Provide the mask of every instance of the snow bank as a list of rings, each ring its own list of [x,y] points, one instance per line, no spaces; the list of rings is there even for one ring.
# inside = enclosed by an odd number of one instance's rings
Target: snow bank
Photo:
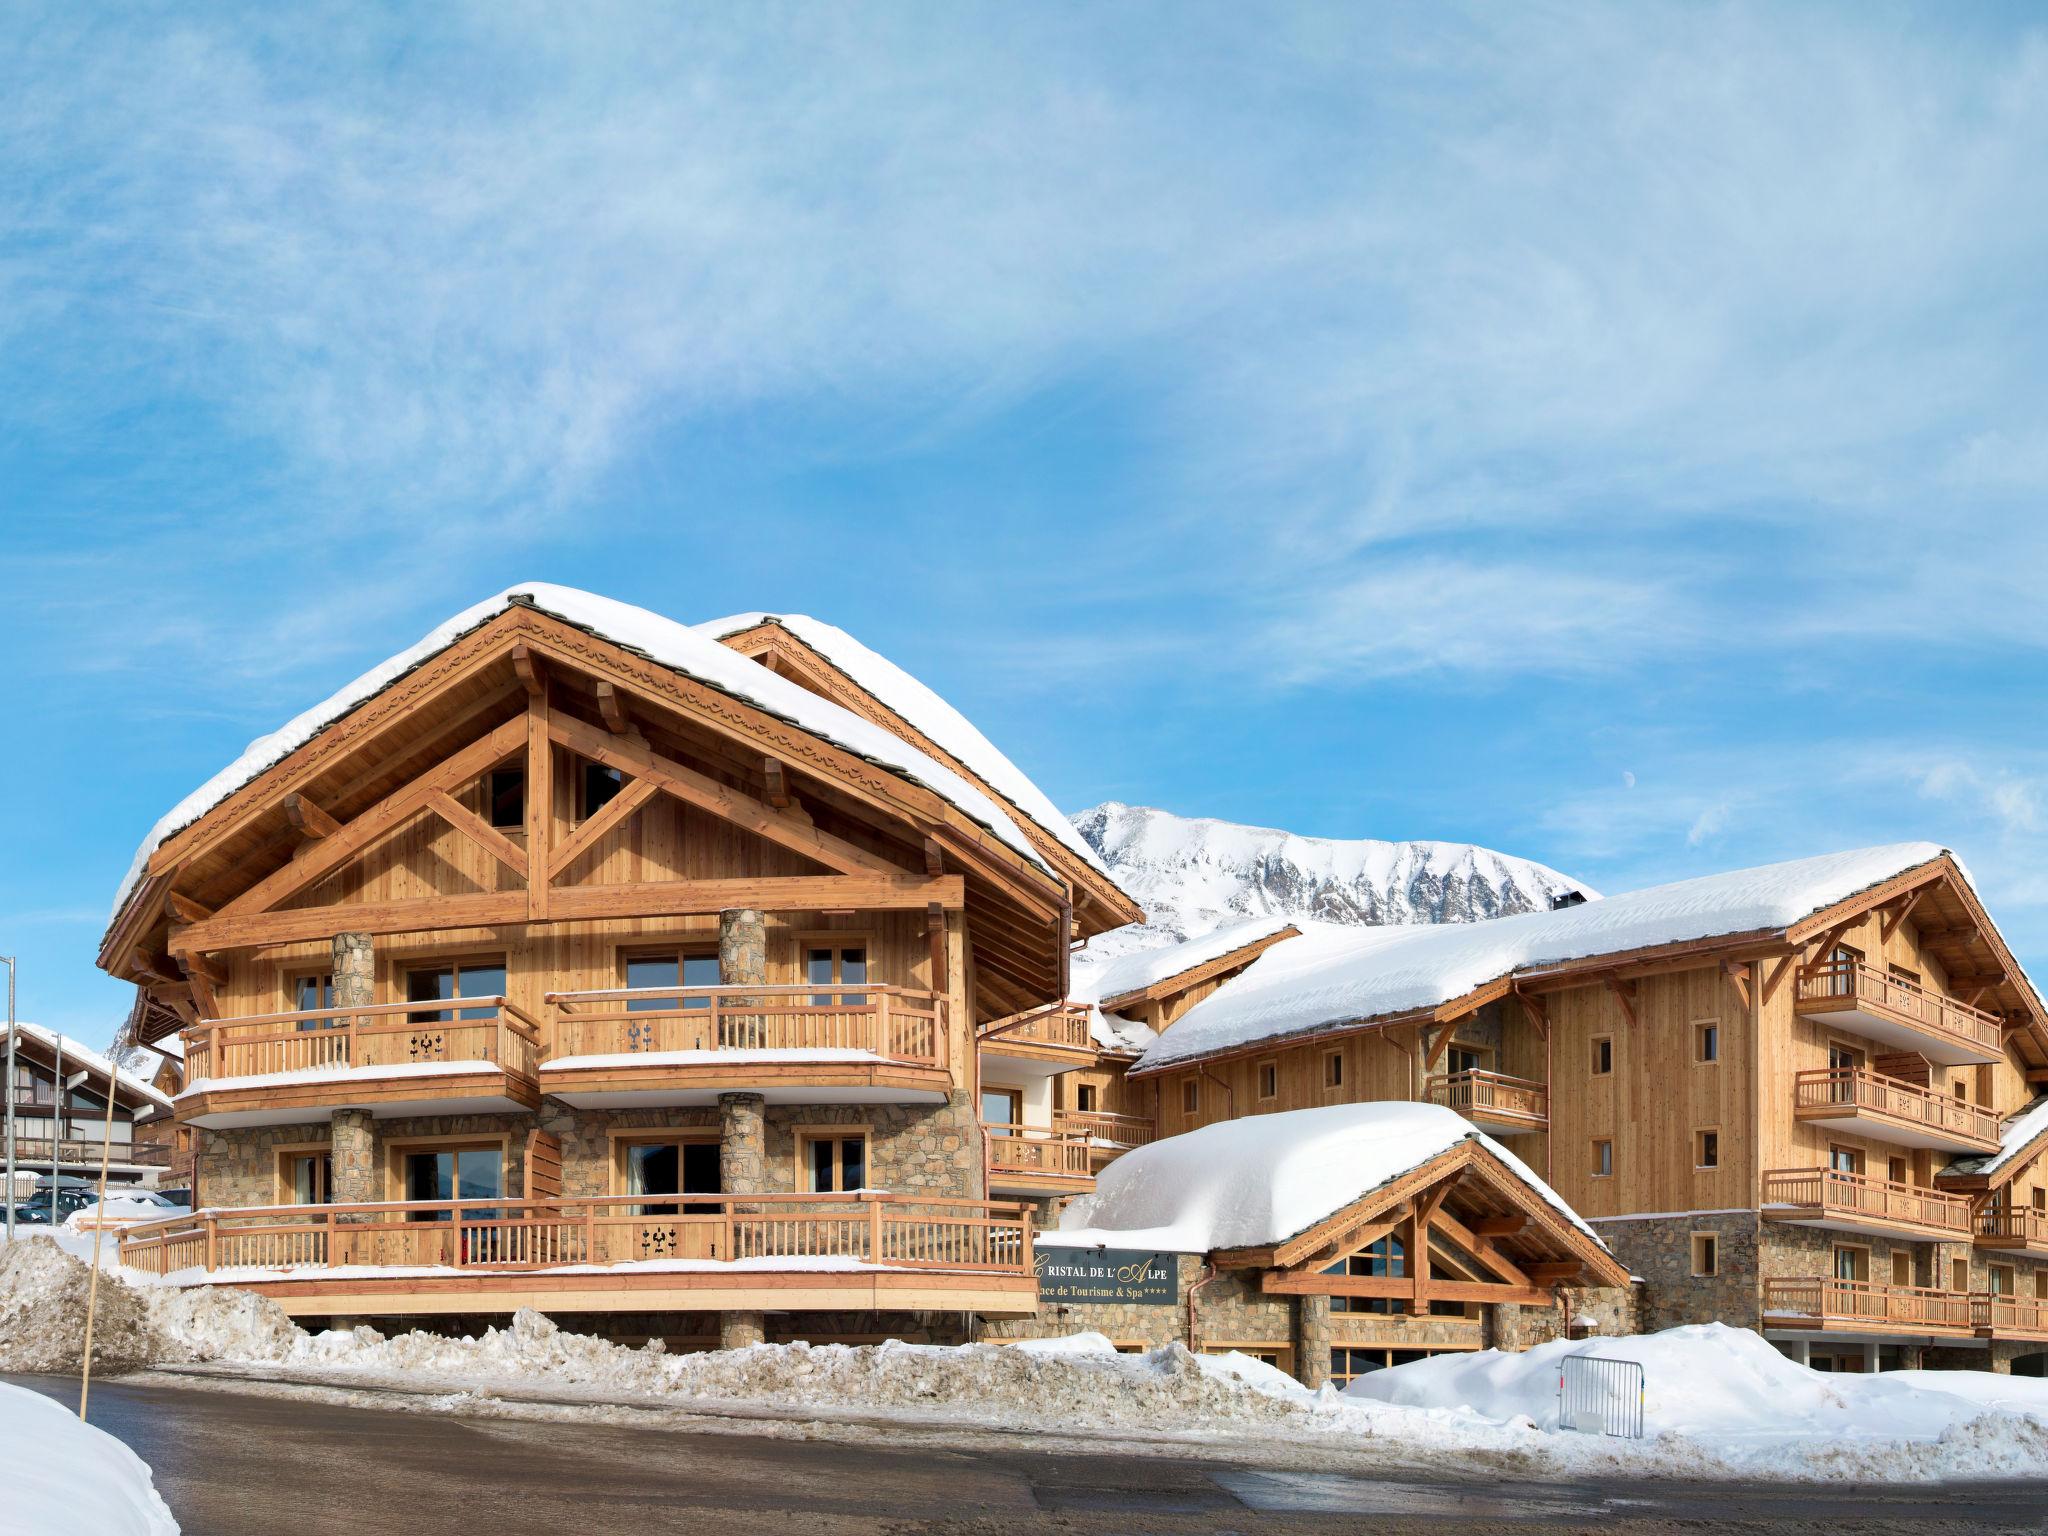
[[[1101,1171],[1095,1192],[1069,1204],[1056,1231],[1040,1234],[1041,1245],[1106,1246],[1191,1253],[1280,1243],[1470,1138],[1482,1145],[1580,1231],[1597,1241],[1597,1235],[1521,1160],[1452,1111],[1432,1104],[1375,1102],[1320,1107],[1220,1122],[1131,1150]]]
[[[1364,929],[1302,923],[1304,937],[1271,947],[1236,978],[1190,1010],[1146,1052],[1137,1066],[1143,1071],[1228,1049],[1344,1023],[1396,1016],[1434,1008],[1502,977],[1552,964],[1660,945],[1743,933],[1776,931],[1945,853],[1933,843],[1901,843],[1717,874],[1588,902],[1584,905],[1462,924]]]
[[[551,583],[521,582],[453,616],[410,647],[373,668],[271,734],[255,739],[242,754],[162,817],[143,840],[117,894],[113,911],[117,916],[140,881],[150,857],[165,840],[206,813],[341,718],[518,601],[649,657],[653,661],[753,704],[934,791],[1041,868],[1045,862],[997,803],[961,776],[880,727],[796,685],[686,625],[634,605]]]
[[[7,1530],[44,1536],[176,1536],[180,1528],[154,1487],[150,1467],[118,1439],[85,1422],[60,1403],[23,1388],[0,1383],[0,1516]]]
[[[2048,1471],[2048,1381],[2014,1389],[2010,1379],[1974,1372],[1909,1372],[1868,1376],[1821,1374],[1791,1361],[1757,1334],[1716,1323],[1675,1328],[1658,1334],[1547,1344],[1516,1355],[1497,1351],[1448,1355],[1369,1374],[1350,1384],[1344,1396],[1419,1409],[1463,1409],[1500,1421],[1528,1421],[1544,1432],[1558,1429],[1560,1363],[1571,1354],[1634,1361],[1645,1367],[1645,1430],[1652,1445],[1686,1443],[1708,1448],[1734,1471],[1756,1476],[1890,1480],[1897,1478],[2039,1476]]]

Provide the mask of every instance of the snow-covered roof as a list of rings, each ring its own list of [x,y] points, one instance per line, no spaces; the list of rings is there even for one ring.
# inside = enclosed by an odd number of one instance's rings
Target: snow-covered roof
[[[172,1100],[150,1084],[148,1080],[124,1068],[118,1069],[102,1054],[85,1047],[82,1042],[28,1021],[17,1021],[16,1028],[22,1036],[35,1039],[54,1053],[61,1046],[66,1075],[80,1066],[103,1077],[115,1072],[122,1087],[160,1107],[170,1108]],[[4,1053],[4,1025],[0,1025],[0,1053]]]
[[[923,683],[840,628],[806,615],[750,612],[698,624],[696,631],[716,641],[768,622],[780,626],[822,656],[985,783],[1014,808],[1112,884],[1116,883],[1107,865],[1036,784],[962,714]]]
[[[1466,924],[1359,929],[1302,923],[1303,937],[1273,947],[1215,994],[1196,1005],[1153,1045],[1137,1065],[1143,1070],[1344,1023],[1403,1015],[1440,1006],[1506,976],[1538,967],[1667,944],[1784,928],[1945,853],[1936,843],[1912,842],[1836,853],[1681,881],[1564,908]]]
[[[1104,1012],[1100,1007],[1091,1005],[1089,1019],[1090,1036],[1100,1049],[1136,1056],[1143,1053],[1158,1037],[1157,1033],[1141,1022],[1122,1015]]]
[[[1189,1253],[1279,1244],[1468,1140],[1481,1144],[1535,1194],[1591,1240],[1601,1240],[1542,1179],[1505,1148],[1446,1107],[1406,1102],[1376,1102],[1318,1107],[1220,1122],[1127,1151],[1100,1173],[1095,1192],[1070,1203],[1057,1230],[1041,1235],[1052,1246],[1105,1246]]]
[[[377,665],[276,731],[256,739],[231,763],[178,803],[146,835],[117,894],[113,913],[119,915],[157,847],[366,701],[517,602],[551,614],[683,674],[742,699],[934,791],[1041,868],[1050,869],[1004,809],[959,774],[880,727],[740,656],[700,630],[631,604],[551,583],[521,582],[449,618],[411,646]]]
[[[1133,951],[1091,964],[1085,950],[1075,954],[1069,993],[1076,1001],[1094,1001],[1123,996],[1155,985],[1287,930],[1294,924],[1286,917],[1265,916],[1227,923],[1207,933],[1165,947]]]
[[[1943,1171],[1948,1175],[1992,1177],[2004,1171],[2037,1138],[2048,1133],[2048,1094],[2037,1098],[2001,1123],[2000,1150],[1993,1154],[1952,1159]]]

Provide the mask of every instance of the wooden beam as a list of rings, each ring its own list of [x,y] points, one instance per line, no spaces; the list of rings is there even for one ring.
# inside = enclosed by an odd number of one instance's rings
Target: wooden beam
[[[1416,1197],[1408,1227],[1409,1235],[1407,1261],[1412,1288],[1409,1306],[1410,1315],[1425,1315],[1434,1281],[1431,1274],[1429,1233],[1431,1226],[1455,1179],[1455,1175]]]
[[[1547,1040],[1549,1038],[1550,1024],[1547,1007],[1538,994],[1523,992],[1517,989],[1516,996],[1531,1019],[1541,1037]]]
[[[1428,1050],[1424,1063],[1424,1073],[1433,1072],[1447,1049],[1461,1021],[1442,1023]]]
[[[526,730],[522,719],[501,726],[410,781],[349,822],[340,832],[323,838],[302,855],[223,906],[215,918],[194,927],[205,928],[224,919],[261,913],[305,889],[426,809],[428,798],[435,792],[453,787],[493,767],[517,750]],[[198,944],[198,948],[223,948],[235,946]]]
[[[1481,1217],[1472,1223],[1471,1229],[1476,1236],[1484,1238],[1509,1237],[1517,1235],[1526,1227],[1528,1219],[1523,1213],[1504,1216]]]
[[[171,923],[187,923],[203,921],[214,915],[214,910],[189,897],[172,890],[166,890],[164,904],[165,915]]]
[[[528,861],[525,851],[497,828],[490,826],[484,819],[460,804],[446,790],[438,790],[428,797],[427,805],[456,831],[485,849],[523,880],[528,876]]]
[[[1827,960],[1848,930],[1863,921],[1867,914],[1859,913],[1839,922],[1824,933],[1812,947],[1813,963],[1820,963]]]
[[[1552,1285],[1566,1282],[1578,1277],[1583,1271],[1583,1264],[1577,1260],[1534,1263],[1527,1266],[1527,1272],[1531,1280],[1541,1285]]]
[[[307,796],[295,792],[284,797],[283,807],[287,820],[305,841],[312,841],[332,836],[341,831],[341,824]]]
[[[527,835],[526,914],[530,921],[548,921],[551,911],[552,832],[554,819],[553,753],[551,729],[554,721],[546,699],[544,685],[537,691],[528,685],[531,696],[522,723],[525,746],[525,823]],[[514,649],[515,664],[524,648]]]
[[[1638,1019],[1634,1004],[1634,984],[1625,984],[1611,972],[1606,975],[1607,984],[1620,1006],[1627,1023],[1632,1031],[1638,1027]]]
[[[631,728],[631,722],[625,705],[612,682],[600,680],[596,685],[596,696],[600,714],[606,729],[616,735],[627,735]]]
[[[1910,892],[1904,899],[1889,909],[1881,919],[1880,930],[1880,943],[1888,942],[1921,899],[1931,887],[1923,885]]]
[[[1274,1270],[1261,1277],[1261,1290],[1268,1294],[1318,1295],[1373,1297],[1401,1300],[1411,1299],[1414,1281],[1407,1277],[1343,1276]],[[1434,1280],[1429,1284],[1430,1299],[1542,1306],[1554,1302],[1549,1290],[1485,1283]]]
[[[199,955],[181,957],[186,967],[187,978],[195,1006],[200,1014],[207,1017],[219,1017],[221,1010],[215,986],[216,974],[201,968],[202,963]]]
[[[926,872],[929,878],[939,878],[944,872],[943,852],[936,839],[926,836],[923,840],[923,850]]]
[[[1460,1223],[1447,1213],[1439,1211],[1434,1220],[1433,1227],[1472,1256],[1479,1264],[1493,1271],[1499,1280],[1512,1285],[1529,1286],[1533,1284],[1529,1275],[1495,1245]]]
[[[583,755],[649,781],[664,792],[844,874],[900,876],[906,872],[885,859],[654,752],[651,748],[625,743],[565,716],[551,721],[553,738]]]
[[[510,654],[513,667],[530,699],[537,702],[544,702],[546,698],[547,681],[545,671],[540,657],[524,643],[513,645]]]
[[[174,957],[185,979],[205,982],[216,987],[226,984],[228,978],[226,973],[199,952],[187,952]]]
[[[788,809],[794,801],[789,789],[786,771],[783,763],[774,756],[763,757],[763,771],[768,803],[779,809]]]
[[[580,857],[657,793],[656,785],[644,778],[634,778],[624,786],[616,796],[561,842],[553,852],[548,873],[550,880],[557,880]]]
[[[1766,1008],[1771,1003],[1777,991],[1799,960],[1797,952],[1783,956],[1772,969],[1764,983],[1762,991],[1762,1003]]]
[[[1749,963],[1729,959],[1722,962],[1722,970],[1741,998],[1745,1012],[1750,1012],[1753,1008],[1749,974],[1750,968]]]
[[[710,914],[732,907],[753,907],[768,911],[803,911],[828,909],[909,910],[927,909],[934,901],[949,911],[964,906],[964,881],[958,876],[934,881],[908,876],[893,879],[867,876],[798,876],[663,882],[607,887],[562,887],[554,892],[553,915],[556,920]]]
[[[521,922],[525,918],[527,897],[523,891],[366,904],[352,904],[217,916],[206,923],[170,929],[169,944],[173,954],[239,949],[328,938],[338,932],[400,933],[471,927],[492,927]]]

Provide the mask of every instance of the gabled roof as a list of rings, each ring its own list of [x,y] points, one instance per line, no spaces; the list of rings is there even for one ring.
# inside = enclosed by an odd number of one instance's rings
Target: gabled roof
[[[1545,1181],[1512,1153],[1449,1109],[1417,1102],[1368,1102],[1249,1116],[1217,1123],[1127,1151],[1099,1174],[1095,1193],[1071,1203],[1057,1228],[1040,1239],[1055,1246],[1107,1246],[1193,1253],[1277,1247],[1307,1233],[1376,1192],[1388,1190],[1469,1145],[1483,1149],[1530,1200],[1603,1252],[1606,1245]]]
[[[1565,908],[1468,924],[1366,929],[1304,925],[1304,937],[1266,952],[1234,980],[1193,1008],[1145,1052],[1134,1071],[1145,1073],[1270,1042],[1354,1024],[1456,1015],[1504,993],[1511,981],[1627,956],[1713,943],[1803,941],[1835,919],[1923,882],[1946,881],[1968,894],[1967,880],[1954,857],[1934,843],[1902,843],[1814,857],[1680,881]],[[2015,995],[2037,1021],[2043,1017],[2038,997],[2014,961]]]
[[[60,1048],[66,1076],[81,1067],[103,1083],[114,1073],[121,1092],[157,1107],[168,1108],[172,1100],[142,1077],[124,1068],[117,1068],[102,1054],[86,1047],[79,1041],[29,1021],[17,1021],[15,1026],[23,1042],[34,1042],[36,1058],[46,1063],[53,1062]],[[0,1023],[0,1060],[4,1060],[5,1026]]]
[[[1960,1157],[1952,1160],[1940,1174],[1941,1180],[1960,1180],[1971,1186],[1995,1187],[2008,1181],[2048,1148],[2048,1094],[2036,1098],[2023,1108],[2005,1119],[2001,1126],[1999,1151],[1990,1155]]]
[[[523,581],[453,616],[416,642],[368,671],[270,734],[257,738],[231,763],[171,808],[144,838],[115,899],[116,917],[135,891],[157,849],[313,739],[477,629],[518,604],[547,613],[704,684],[741,699],[935,793],[1049,875],[1051,868],[1004,808],[960,774],[869,721],[753,663],[691,627],[634,605],[551,583]]]
[[[1273,943],[1298,936],[1301,930],[1288,918],[1263,916],[1225,924],[1205,934],[1163,947],[1129,952],[1106,960],[1089,963],[1084,952],[1076,956],[1071,994],[1076,1000],[1099,1002],[1114,1010],[1149,996],[1191,985],[1197,973],[1214,966],[1223,971],[1233,964],[1248,964]]]
[[[1039,836],[1042,848],[1062,850],[1116,908],[1118,922],[1142,921],[1142,912],[1095,851],[1037,785],[961,713],[922,682],[839,627],[803,614],[781,614],[755,611],[697,624],[698,634],[726,643],[768,626],[793,640],[808,653],[798,673],[824,684],[834,680],[817,676],[819,663],[858,690],[894,720],[886,724],[905,726],[938,756],[956,766],[1018,814]],[[787,655],[776,654],[777,663],[788,663]]]

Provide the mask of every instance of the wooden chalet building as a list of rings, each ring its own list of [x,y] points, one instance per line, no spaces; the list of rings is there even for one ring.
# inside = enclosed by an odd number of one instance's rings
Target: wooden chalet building
[[[1450,1108],[1510,1146],[1586,1218],[1642,1280],[1641,1327],[1713,1320],[1760,1329],[1789,1354],[1823,1368],[1861,1370],[1920,1364],[2039,1370],[2048,1344],[2048,1016],[1954,857],[1935,845],[1906,844],[1717,875],[1553,911],[1453,927],[1321,930],[1218,956],[1195,947],[1153,956],[1141,1002],[1150,1039],[1105,1098],[1171,1136],[1222,1121],[1320,1105],[1406,1098]]]
[[[137,1073],[116,1068],[105,1056],[36,1023],[18,1022],[16,1028],[14,1081],[10,1086],[14,1116],[15,1188],[7,1193],[19,1200],[49,1178],[98,1180],[105,1141],[110,1185],[129,1187],[154,1184],[168,1171],[171,1158],[138,1123],[170,1109],[170,1097]],[[0,1068],[5,1062],[5,1029],[0,1025]],[[108,1092],[114,1098],[111,1128],[107,1118]],[[85,1080],[67,1087],[81,1073]]]
[[[179,1032],[186,1062],[176,1119],[194,1135],[198,1212],[124,1237],[127,1263],[266,1291],[296,1315],[473,1319],[531,1304],[596,1330],[734,1345],[765,1337],[955,1339],[987,1318],[1033,1312],[1033,1200],[1086,1188],[1055,1155],[1040,1169],[1004,1146],[1062,1147],[1039,1093],[1002,1101],[996,1127],[981,1124],[996,1084],[1095,1064],[1058,1024],[981,1043],[1003,1021],[1065,1015],[1070,944],[1143,916],[1039,790],[942,700],[840,631],[810,620],[751,615],[694,628],[581,591],[528,583],[472,608],[252,748],[168,815],[144,844],[103,944],[100,965],[144,989],[143,1039]]]

